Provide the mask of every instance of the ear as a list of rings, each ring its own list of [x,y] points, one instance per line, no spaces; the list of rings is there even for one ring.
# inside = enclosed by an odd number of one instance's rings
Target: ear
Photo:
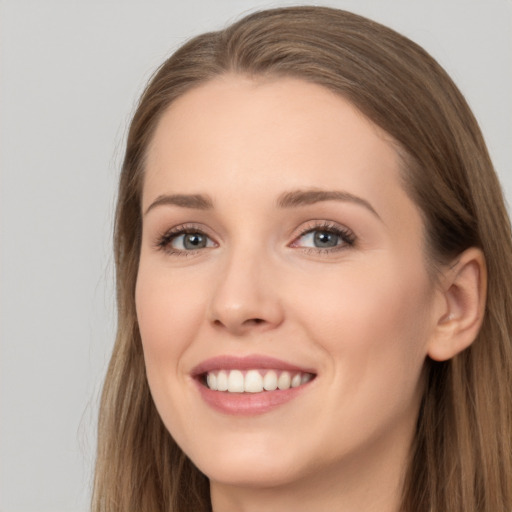
[[[480,249],[470,248],[463,252],[447,269],[441,277],[441,290],[443,297],[443,309],[438,318],[432,338],[429,340],[427,354],[436,361],[444,361],[453,357],[471,345],[477,336],[483,320],[486,300],[487,282],[487,274],[484,255]]]

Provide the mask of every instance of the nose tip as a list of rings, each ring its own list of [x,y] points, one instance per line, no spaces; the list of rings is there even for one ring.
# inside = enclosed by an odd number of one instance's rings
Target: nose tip
[[[216,329],[224,329],[235,335],[242,335],[254,331],[261,331],[270,329],[279,325],[283,319],[277,304],[264,303],[262,302],[258,304],[259,308],[249,307],[248,303],[219,307],[219,303],[217,301],[217,307],[212,308],[212,323]]]
[[[274,284],[273,280],[252,268],[246,262],[238,265],[231,265],[219,279],[218,285],[214,291],[210,307],[210,320],[215,329],[224,329],[232,334],[240,336],[253,331],[261,331],[271,329],[279,325],[283,319],[283,311],[278,291]]]

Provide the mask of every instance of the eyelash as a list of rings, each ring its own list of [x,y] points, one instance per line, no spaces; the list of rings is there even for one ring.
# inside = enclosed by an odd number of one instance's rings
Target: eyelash
[[[324,221],[319,223],[312,222],[298,233],[290,245],[307,253],[322,254],[332,253],[346,249],[355,245],[356,241],[356,235],[349,229],[328,221]],[[200,226],[192,224],[186,224],[177,226],[169,230],[157,239],[155,244],[156,248],[174,256],[191,256],[195,254],[203,248],[186,250],[175,249],[170,245],[175,239],[182,235],[191,234],[198,234],[203,235],[211,239]],[[297,245],[297,242],[306,235],[315,231],[328,233],[339,237],[341,244],[328,248],[314,247],[301,247]]]
[[[302,230],[290,245],[292,247],[297,247],[307,253],[322,254],[326,254],[341,251],[354,246],[356,242],[356,237],[352,230],[329,221],[324,221],[320,223],[311,223]],[[315,232],[324,232],[338,236],[341,242],[340,244],[329,248],[314,247],[301,247],[296,245],[297,241],[306,235]]]
[[[195,254],[202,249],[190,250],[183,250],[175,249],[170,245],[175,239],[182,235],[191,234],[200,234],[212,239],[205,233],[204,229],[199,226],[192,224],[186,224],[184,225],[180,225],[170,229],[157,239],[156,244],[157,249],[164,251],[170,255],[183,256],[190,256]]]

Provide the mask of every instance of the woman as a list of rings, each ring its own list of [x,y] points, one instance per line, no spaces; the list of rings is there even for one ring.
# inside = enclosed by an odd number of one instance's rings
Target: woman
[[[511,389],[511,233],[501,191],[477,124],[460,92],[439,65],[417,45],[383,26],[350,13],[321,7],[296,7],[255,13],[222,31],[199,36],[185,45],[161,66],[144,92],[130,128],[120,185],[115,236],[119,314],[118,336],[103,392],[93,510],[99,511],[152,510],[341,510],[497,512],[512,508]]]

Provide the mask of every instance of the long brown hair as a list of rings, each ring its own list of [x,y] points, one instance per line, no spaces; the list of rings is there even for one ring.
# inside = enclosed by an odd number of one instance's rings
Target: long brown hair
[[[479,127],[461,93],[444,71],[421,47],[386,27],[352,13],[323,7],[290,7],[253,13],[222,31],[201,35],[186,43],[160,67],[145,90],[131,124],[120,181],[115,228],[115,253],[117,277],[118,333],[102,396],[93,502],[94,512],[161,511],[210,511],[209,483],[177,446],[159,418],[148,389],[134,300],[141,236],[141,193],[146,151],[160,117],[173,100],[210,79],[228,72],[258,77],[293,77],[319,84],[350,100],[361,112],[392,136],[404,161],[404,184],[423,214],[427,236],[428,259],[434,274],[437,266],[472,246],[483,249],[488,267],[488,296],[485,316],[479,336],[468,349],[447,362],[426,361],[426,384],[403,492],[402,510],[410,512],[511,512],[512,506],[512,232],[501,191]]]

